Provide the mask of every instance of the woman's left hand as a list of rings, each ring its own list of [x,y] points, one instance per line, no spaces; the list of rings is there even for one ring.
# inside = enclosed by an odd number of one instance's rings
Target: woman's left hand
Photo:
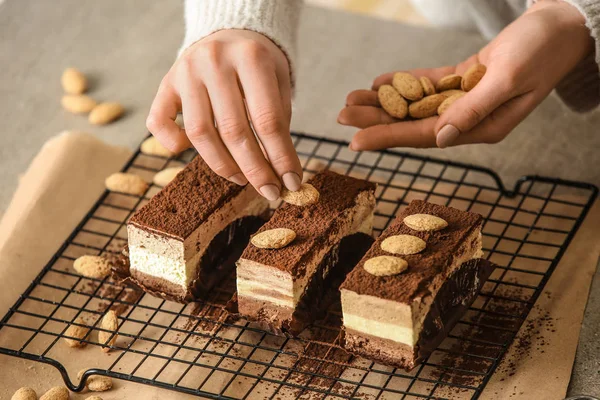
[[[435,82],[444,76],[455,73],[461,75],[474,63],[486,64],[487,72],[477,86],[455,102],[443,115],[420,120],[400,121],[390,116],[380,107],[377,97],[377,90],[381,84],[391,83],[394,72],[384,74],[376,78],[371,90],[356,90],[347,95],[346,106],[339,114],[338,122],[344,125],[353,126],[361,129],[351,141],[350,148],[356,151],[400,147],[442,147],[474,143],[497,143],[506,137],[552,90],[593,48],[593,42],[583,16],[577,9],[565,2],[547,0],[538,2],[505,29],[477,54],[454,66],[407,71],[417,77],[425,76]]]

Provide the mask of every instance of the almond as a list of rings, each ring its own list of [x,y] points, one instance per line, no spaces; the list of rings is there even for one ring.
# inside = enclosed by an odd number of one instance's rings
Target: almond
[[[393,75],[392,85],[404,98],[408,100],[415,101],[423,98],[423,88],[419,80],[411,74],[403,72],[398,72]]]
[[[409,109],[409,115],[414,118],[425,118],[430,117],[436,115],[437,109],[439,106],[446,98],[443,94],[433,94],[413,103],[410,104]]]
[[[175,154],[163,146],[156,138],[152,136],[143,141],[140,147],[140,151],[144,154],[150,155],[154,155],[164,157],[171,157]]]
[[[106,376],[98,375],[93,375],[88,377],[84,385],[91,391],[96,392],[100,392],[110,390],[112,387],[113,383],[111,378]],[[77,377],[80,381],[82,379],[84,374],[88,369],[83,369],[78,372]],[[91,397],[97,397],[96,395]]]
[[[371,258],[365,261],[363,268],[369,273],[375,276],[389,276],[396,275],[406,270],[408,266],[407,261],[401,258],[392,256],[376,256],[378,257]]]
[[[485,74],[487,69],[485,65],[481,64],[475,64],[468,69],[464,74],[462,79],[461,88],[466,92],[470,91],[475,87]]]
[[[61,102],[64,109],[72,113],[78,114],[82,114],[89,113],[98,103],[92,98],[86,95],[79,95],[67,94],[62,97]]]
[[[436,84],[436,88],[438,92],[442,92],[447,90],[456,89],[461,89],[461,81],[462,79],[460,75],[455,74],[451,74],[441,78]]]
[[[183,170],[183,167],[170,167],[160,171],[155,175],[152,182],[158,186],[164,187],[174,179],[177,174]]]
[[[303,183],[298,191],[290,191],[285,188],[282,189],[281,194],[281,199],[287,203],[292,204],[298,206],[305,206],[317,203],[320,195],[316,188],[310,184],[306,183]]]
[[[404,223],[410,228],[417,231],[437,231],[446,228],[449,224],[443,219],[434,215],[426,214],[414,214],[408,216],[403,219]]]
[[[98,332],[98,337],[100,344],[107,345],[102,347],[102,351],[107,352],[111,350],[108,346],[113,346],[116,341],[117,337],[118,323],[118,319],[116,314],[114,310],[109,310],[102,319],[100,327],[105,330]]]
[[[428,77],[423,76],[419,78],[419,80],[423,89],[424,95],[427,96],[437,93],[435,87],[433,83]]]
[[[106,178],[105,183],[107,190],[118,192],[140,196],[146,192],[148,185],[140,176],[129,173],[115,173]]]
[[[102,398],[96,395],[92,395],[94,396],[90,396],[85,399],[86,400],[103,400]]]
[[[43,395],[38,399],[40,400],[68,400],[69,398],[69,392],[67,388],[62,386],[60,387],[54,387],[49,390]]]
[[[465,92],[461,92],[453,95],[445,99],[440,105],[437,110],[438,115],[442,115],[456,100],[462,97],[466,94]]]
[[[465,93],[464,91],[455,89],[450,89],[452,90],[448,90],[441,92],[441,94],[447,97],[450,97],[456,94]]]
[[[89,391],[96,392],[101,392],[106,391],[111,389],[113,385],[112,379],[110,377],[98,375],[93,375],[87,379],[86,385]]]
[[[84,74],[77,69],[72,67],[66,69],[63,73],[61,77],[61,83],[64,91],[69,94],[80,94],[84,93],[87,89],[88,85],[87,79]]]
[[[15,392],[11,398],[11,400],[37,400],[37,393],[32,388],[26,387],[22,387]]]
[[[277,249],[282,248],[288,245],[296,238],[296,234],[293,230],[285,228],[276,228],[261,232],[257,234],[252,237],[251,242],[255,247],[265,249]]]
[[[420,238],[412,235],[395,235],[386,238],[380,245],[381,249],[387,252],[394,254],[405,255],[416,254],[422,251],[426,248],[426,242]]]
[[[70,347],[82,347],[86,345],[86,342],[81,342],[88,333],[90,329],[85,323],[82,317],[78,317],[67,329],[64,334],[65,335],[64,339]],[[83,324],[85,326],[79,326]]]
[[[88,119],[91,124],[96,125],[104,125],[109,123],[117,119],[122,116],[124,112],[124,108],[120,103],[114,102],[105,102],[99,104],[91,110]]]
[[[92,255],[84,255],[76,259],[73,264],[74,269],[80,274],[86,277],[90,278],[101,279],[109,275],[111,271],[111,266],[109,261],[105,257]]]
[[[384,110],[390,115],[396,118],[402,119],[406,117],[408,109],[408,105],[405,99],[398,93],[396,89],[390,85],[381,85],[378,90],[378,98],[381,105]]]

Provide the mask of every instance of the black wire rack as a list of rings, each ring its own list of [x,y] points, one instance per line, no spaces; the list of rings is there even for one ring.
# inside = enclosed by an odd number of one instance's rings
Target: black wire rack
[[[121,286],[109,278],[100,280],[81,277],[72,268],[73,261],[80,255],[118,253],[126,242],[125,221],[160,189],[154,185],[141,197],[106,191],[0,322],[0,353],[47,363],[57,368],[69,389],[80,392],[84,385],[76,376],[77,370],[86,369],[84,377],[97,374],[210,398],[262,399],[313,398],[419,399],[436,398],[478,398],[514,339],[597,196],[598,188],[589,184],[533,176],[523,177],[512,190],[507,190],[494,172],[484,168],[392,151],[355,153],[348,150],[347,143],[295,133],[293,137],[306,174],[311,175],[324,168],[378,182],[374,232],[378,235],[402,208],[415,198],[479,213],[484,216],[483,240],[486,257],[498,265],[473,304],[446,339],[423,364],[408,372],[351,356],[342,349],[340,331],[341,314],[339,303],[332,305],[326,316],[295,338],[274,335],[247,321],[229,319],[226,306],[235,292],[235,277],[231,276],[214,289],[205,302],[183,305],[152,297],[134,288]],[[140,175],[151,182],[154,174],[166,167],[184,165],[195,156],[192,150],[170,159],[146,155],[137,151],[122,170]],[[116,310],[120,323],[117,340],[108,356],[101,352],[96,332],[101,331],[99,321],[108,309]],[[80,316],[91,329],[83,341],[88,344],[82,348],[70,348],[65,344],[66,331]],[[94,355],[94,366],[82,362]]]

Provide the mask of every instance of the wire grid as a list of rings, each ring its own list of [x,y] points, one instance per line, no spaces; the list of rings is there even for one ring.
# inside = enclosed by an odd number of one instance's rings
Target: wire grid
[[[125,221],[160,189],[154,186],[142,197],[105,192],[46,266],[0,322],[0,353],[45,362],[58,368],[69,388],[74,391],[83,390],[83,383],[73,377],[81,368],[87,369],[85,376],[99,374],[211,398],[275,399],[286,398],[370,398],[375,399],[478,398],[535,302],[597,195],[597,187],[588,184],[537,177],[523,177],[512,191],[507,191],[496,174],[487,169],[391,151],[353,153],[347,149],[347,143],[301,134],[292,134],[307,176],[325,168],[378,182],[374,230],[377,236],[401,209],[415,198],[480,213],[485,219],[483,242],[486,256],[498,266],[471,307],[442,344],[420,366],[408,372],[349,355],[342,349],[340,332],[341,312],[339,301],[329,308],[326,316],[296,338],[276,336],[244,320],[230,320],[224,308],[236,290],[234,274],[213,290],[206,302],[183,305],[155,298],[134,288],[121,286],[109,278],[101,280],[81,277],[72,268],[72,263],[79,255],[118,253],[126,242]],[[188,151],[173,159],[144,155],[138,151],[122,170],[140,174],[149,181],[156,172],[168,166],[185,165],[196,153]],[[97,334],[101,317],[110,308],[118,312],[120,325],[117,340],[109,356],[100,356]],[[83,348],[69,348],[62,337],[79,316],[91,330],[83,341],[88,345]]]

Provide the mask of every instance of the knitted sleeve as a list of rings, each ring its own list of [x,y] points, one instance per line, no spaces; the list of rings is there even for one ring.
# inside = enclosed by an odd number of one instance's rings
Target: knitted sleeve
[[[185,0],[185,21],[186,27],[185,36],[180,53],[195,42],[217,31],[225,29],[244,29],[254,31],[263,34],[280,47],[288,59],[292,76],[294,76],[296,41],[296,36],[300,12],[303,4],[303,0]]]
[[[600,104],[600,0],[561,0],[570,4],[579,10],[585,18],[587,27],[595,43],[595,51],[582,61],[557,85],[556,89],[557,93],[568,107],[577,112],[585,112],[594,109]],[[528,0],[528,6],[536,1],[534,0]]]

